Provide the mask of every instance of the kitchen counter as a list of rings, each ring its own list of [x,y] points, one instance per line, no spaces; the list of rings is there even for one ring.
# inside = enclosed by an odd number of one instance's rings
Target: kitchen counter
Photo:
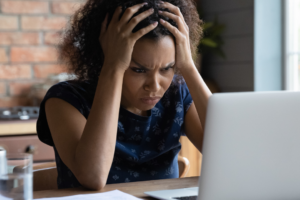
[[[29,120],[14,120],[0,121],[0,136],[19,135],[25,135],[32,134],[36,134],[36,125],[37,119],[33,119]]]
[[[32,119],[30,120],[11,120],[7,121],[1,120],[0,123],[0,145],[9,153],[29,153],[33,155],[33,162],[50,162],[48,161],[54,162],[55,158],[54,152],[52,147],[41,142],[38,137],[36,133],[36,125],[37,119]]]

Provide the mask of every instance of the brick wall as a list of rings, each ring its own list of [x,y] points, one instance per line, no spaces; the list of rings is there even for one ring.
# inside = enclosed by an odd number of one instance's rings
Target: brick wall
[[[6,107],[24,105],[30,105],[31,103],[28,94],[32,85],[38,83],[42,83],[49,74],[56,74],[64,72],[64,68],[58,64],[57,59],[56,47],[61,35],[63,29],[68,21],[70,16],[85,0],[0,0],[0,107]]]

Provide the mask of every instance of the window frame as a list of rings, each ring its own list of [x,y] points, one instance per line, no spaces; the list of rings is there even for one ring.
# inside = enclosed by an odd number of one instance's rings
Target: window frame
[[[284,89],[292,91],[299,91],[300,89],[299,65],[300,50],[298,46],[299,44],[300,36],[299,32],[300,27],[300,23],[297,24],[297,19],[300,19],[300,4],[299,0],[284,0],[284,57]]]

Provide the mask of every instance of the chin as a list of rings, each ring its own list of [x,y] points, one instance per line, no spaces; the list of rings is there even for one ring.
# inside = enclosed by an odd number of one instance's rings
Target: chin
[[[156,106],[154,105],[155,106],[151,105],[152,106],[148,105],[146,106],[141,106],[137,108],[142,111],[146,111],[150,110]]]
[[[137,108],[142,111],[145,111],[150,110],[155,107],[156,104],[152,105],[149,105],[140,103],[136,108]]]

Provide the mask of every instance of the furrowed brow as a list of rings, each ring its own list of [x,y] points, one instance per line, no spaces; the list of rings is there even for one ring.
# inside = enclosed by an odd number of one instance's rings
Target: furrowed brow
[[[175,61],[170,63],[166,66],[164,67],[162,68],[165,68],[172,67],[175,63]]]
[[[145,67],[137,62],[133,59],[131,60],[142,69],[145,70],[149,70],[147,69],[149,68]]]
[[[148,68],[140,64],[133,59],[131,60],[142,69],[146,70],[150,70]],[[174,62],[172,62],[168,64],[164,67],[161,68],[166,68],[171,67],[175,64],[175,60]]]

